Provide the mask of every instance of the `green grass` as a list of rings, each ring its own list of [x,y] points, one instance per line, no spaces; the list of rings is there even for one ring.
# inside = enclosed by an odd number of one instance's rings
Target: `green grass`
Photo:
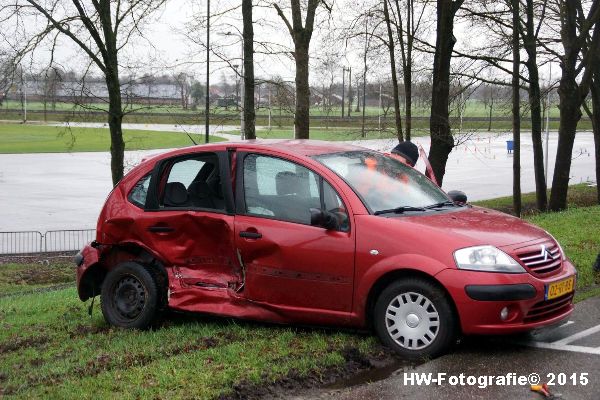
[[[31,124],[0,124],[0,153],[38,153],[61,152],[106,151],[110,150],[110,137],[108,128],[84,128],[74,127],[70,128],[46,126]],[[154,149],[183,147],[192,144],[188,136],[182,133],[135,130],[124,130],[124,138],[126,150]],[[212,136],[211,141],[220,141],[224,139]]]
[[[597,188],[586,184],[576,184],[569,187],[567,199],[567,203],[571,207],[575,206],[580,207],[592,206],[598,203],[597,194]],[[513,200],[512,196],[508,196],[491,199],[472,202],[472,204],[493,209],[514,215],[513,208]],[[530,193],[523,193],[521,197],[522,205],[523,215],[527,215],[536,214],[536,195],[534,191]],[[548,200],[550,195],[550,190],[548,190]]]
[[[545,213],[528,217],[527,220],[532,223],[540,226],[552,234],[559,242],[563,248],[566,254],[573,262],[579,272],[577,284],[577,288],[587,288],[594,284],[595,277],[592,266],[600,249],[600,206],[591,206],[593,207],[571,208],[566,211],[554,213]]]
[[[155,106],[133,105],[129,113],[124,117],[124,122],[133,123],[196,124],[204,123],[203,106],[196,110],[189,109],[185,110],[178,105],[166,106]],[[29,102],[28,121],[48,121],[106,122],[106,114],[92,114],[69,103],[57,103],[57,114],[44,115],[42,102]],[[350,117],[340,121],[341,108],[335,107],[330,110],[325,110],[321,107],[312,107],[310,111],[311,117],[330,117],[330,119],[311,119],[311,126],[357,128],[361,127],[362,112],[352,112]],[[488,111],[480,100],[470,100],[463,114],[465,118],[476,117],[485,119],[481,121],[463,121],[463,131],[488,131]],[[216,124],[230,125],[239,123],[239,111],[234,108],[210,107],[211,121]],[[511,130],[512,124],[510,120],[500,120],[498,119],[510,117],[510,109],[496,103],[493,113],[492,130]],[[428,131],[430,109],[426,104],[414,104],[413,117],[422,119],[413,119],[413,128]],[[293,127],[293,114],[287,110],[273,107],[271,111],[273,128]],[[0,120],[22,120],[21,103],[14,101],[6,101],[0,109]],[[256,124],[262,126],[268,125],[268,108],[262,107],[256,110],[257,119]],[[383,111],[376,107],[368,106],[366,110],[366,116],[371,117],[383,116]],[[591,122],[584,115],[577,129],[584,130],[591,130]],[[459,129],[458,114],[457,110],[452,109],[450,114],[453,119],[453,129]],[[521,127],[525,130],[532,128],[528,114],[523,115]],[[393,109],[389,109],[385,123],[389,129],[393,124]],[[379,128],[377,118],[373,118],[365,123],[369,129]],[[106,103],[90,104],[97,111],[106,110]],[[559,117],[558,107],[551,107],[551,117]],[[557,121],[551,121],[551,129],[556,130],[559,125]]]
[[[203,111],[204,106],[200,105],[195,111],[191,108],[183,109],[180,104],[168,105],[158,105],[130,104],[129,109],[147,113],[198,113]],[[463,114],[464,117],[489,117],[489,110],[481,100],[469,100]],[[55,111],[92,110],[108,110],[107,102],[86,104],[86,109],[67,102],[56,102]],[[320,106],[313,106],[310,111],[312,116],[327,116],[336,117],[341,116],[341,106],[335,106],[326,109]],[[493,116],[510,116],[511,111],[510,104],[504,104],[494,103]],[[430,108],[425,104],[413,104],[413,116],[429,115]],[[218,114],[234,114],[240,111],[234,107],[221,107],[211,106],[211,112]],[[0,109],[21,110],[22,106],[20,102],[15,100],[5,100]],[[40,101],[29,101],[26,108],[30,111],[44,111],[44,104]],[[365,114],[372,117],[384,114],[384,110],[376,106],[367,106]],[[262,106],[256,110],[256,115],[267,116],[269,111],[268,107]],[[350,116],[357,117],[362,116],[362,108],[357,112],[355,99]],[[555,105],[551,110],[551,117],[560,117],[560,111]],[[274,104],[271,110],[273,116],[279,115],[281,110]],[[393,118],[393,107],[390,107],[387,112],[388,117]],[[292,115],[291,111],[283,108],[281,114],[286,115]],[[458,110],[451,108],[452,116],[458,116]],[[51,103],[47,103],[47,110],[52,111]],[[404,104],[401,103],[402,114],[404,114]],[[527,112],[524,116],[528,116]],[[347,113],[347,106],[345,112]]]
[[[54,285],[74,282],[75,278],[75,272],[72,263],[67,262],[65,263],[58,263],[51,265],[39,264],[17,264],[13,263],[5,264],[0,264],[0,295],[22,292]]]
[[[168,323],[159,329],[148,331],[111,329],[104,323],[97,302],[91,318],[87,312],[87,305],[80,302],[74,288],[57,291],[13,297],[0,298],[0,396],[20,398],[76,399],[115,398],[129,399],[144,398],[214,398],[231,393],[235,385],[254,385],[267,384],[290,374],[302,377],[344,363],[346,349],[353,348],[365,354],[377,347],[374,337],[314,329],[299,329],[210,318],[171,316]]]

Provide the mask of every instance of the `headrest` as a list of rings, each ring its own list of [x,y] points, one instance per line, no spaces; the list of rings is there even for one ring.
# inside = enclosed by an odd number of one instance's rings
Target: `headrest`
[[[278,195],[287,195],[294,194],[298,193],[299,189],[300,180],[298,176],[294,172],[288,171],[280,172],[276,175],[276,191]]]
[[[164,203],[165,206],[181,206],[186,204],[188,199],[188,194],[186,189],[183,183],[179,182],[171,182],[166,184],[165,190]]]

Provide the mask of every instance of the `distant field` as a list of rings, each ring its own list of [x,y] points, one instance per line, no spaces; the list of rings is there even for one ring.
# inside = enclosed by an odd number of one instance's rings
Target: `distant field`
[[[200,106],[195,110],[191,108],[184,109],[179,105],[155,105],[131,104],[131,109],[146,113],[181,113],[198,114],[203,112],[204,106]],[[489,117],[489,109],[479,100],[468,101],[463,113],[463,117]],[[341,106],[334,106],[330,108],[324,108],[320,106],[312,106],[311,111],[311,116],[327,116],[336,117],[341,116]],[[504,105],[496,103],[493,108],[493,117],[510,116],[511,109],[509,104]],[[429,106],[425,105],[413,104],[413,116],[428,116],[430,111]],[[234,114],[240,110],[233,106],[228,108],[212,106],[211,113],[217,114]],[[56,111],[70,111],[82,108],[71,103],[57,102],[55,107]],[[367,106],[365,113],[368,116],[384,115],[385,110],[376,106]],[[1,109],[21,109],[21,103],[14,100],[5,100],[2,105]],[[284,108],[280,111],[278,107],[274,105],[271,109],[272,116],[283,115],[292,115],[291,111]],[[27,103],[28,110],[44,110],[44,102],[36,101]],[[87,109],[107,110],[107,103],[89,103]],[[264,106],[257,109],[257,115],[267,116],[269,112],[268,107]],[[356,112],[356,101],[352,107],[351,116],[356,117],[362,116],[362,108]],[[558,106],[553,106],[550,111],[550,117],[560,117]],[[388,117],[393,118],[394,112],[392,106],[386,110]],[[451,114],[459,117],[459,112],[451,107]],[[47,110],[52,111],[51,105],[47,103]],[[402,114],[404,114],[404,105],[401,103]]]
[[[63,152],[106,151],[110,150],[110,137],[108,128],[71,128],[24,124],[0,124],[0,153],[40,153]],[[182,133],[136,130],[124,130],[124,139],[127,150],[155,149],[184,147],[192,144],[188,136]],[[222,141],[222,138],[212,137],[211,141]]]
[[[185,110],[180,106],[150,106],[133,104],[123,122],[135,123],[204,124],[203,107],[194,110],[190,108]],[[43,114],[43,102],[30,102],[28,108],[27,121],[54,121],[105,122],[107,117],[102,111],[108,106],[104,103],[89,104],[91,113],[69,103],[57,103],[55,113],[48,109],[48,115]],[[350,117],[341,118],[341,106],[327,110],[315,105],[310,111],[311,126],[358,128],[362,125],[362,111],[356,112],[354,107]],[[462,129],[476,131],[489,130],[489,109],[479,100],[470,100],[464,110],[463,115]],[[383,127],[391,127],[394,123],[394,113],[392,108],[387,109],[387,114],[379,107],[368,106],[365,113],[368,118],[366,124],[369,129],[379,128],[379,115],[381,118]],[[216,124],[231,125],[239,125],[239,110],[235,107],[211,107],[210,114],[211,122]],[[510,109],[499,103],[493,107],[491,130],[511,130]],[[415,104],[413,108],[413,129],[428,130],[430,109],[427,104]],[[271,127],[276,128],[289,127],[293,126],[293,113],[289,110],[271,107]],[[0,120],[22,120],[24,116],[19,101],[5,101],[0,109]],[[269,125],[269,108],[261,107],[256,110],[257,119],[256,124],[262,126]],[[460,113],[451,107],[452,129],[460,129]],[[527,112],[524,108],[522,123],[522,129],[530,129],[531,125]],[[579,129],[591,130],[590,121],[584,117],[580,124]],[[553,106],[550,111],[552,118],[559,118],[559,107]],[[557,129],[559,125],[557,120],[551,122],[551,129]],[[405,125],[404,108],[400,111]],[[477,121],[469,120],[476,117]]]

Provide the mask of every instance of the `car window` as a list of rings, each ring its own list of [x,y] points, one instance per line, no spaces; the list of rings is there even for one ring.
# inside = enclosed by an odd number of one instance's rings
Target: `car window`
[[[448,197],[434,184],[426,177],[417,171],[394,158],[388,157],[380,153],[364,150],[319,155],[313,157],[344,179],[349,185],[360,197],[371,212],[375,212],[394,209],[403,206],[419,208],[449,201]]]
[[[176,182],[182,183],[185,187],[187,189],[194,180],[206,162],[200,160],[194,159],[189,159],[182,161],[178,162],[173,165],[169,174],[167,183]]]
[[[338,220],[340,231],[347,232],[350,228],[348,215],[344,205],[341,199],[331,185],[325,181],[323,181],[323,195],[324,209],[329,212],[333,214]]]
[[[146,201],[149,186],[151,177],[150,173],[139,180],[131,191],[129,195],[128,200],[133,204],[141,208],[144,208]]]
[[[277,158],[261,155],[251,154],[244,159],[244,194],[247,214],[272,217],[281,220],[306,224],[310,224],[310,208],[321,208],[319,188],[319,177],[314,173],[306,168],[294,163]]]
[[[167,174],[165,183],[160,196],[161,201],[160,206],[164,208],[183,208],[188,209],[199,208],[206,209],[225,210],[225,203],[222,192],[218,162],[218,157],[214,154],[205,154],[183,159],[179,159],[167,164],[162,175]]]

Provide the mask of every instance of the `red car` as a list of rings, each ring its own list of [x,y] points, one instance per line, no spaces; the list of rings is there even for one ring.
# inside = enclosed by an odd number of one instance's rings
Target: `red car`
[[[118,327],[147,328],[166,309],[197,312],[275,322],[374,328],[385,345],[408,357],[435,356],[447,350],[459,334],[496,334],[522,332],[556,323],[572,313],[576,271],[554,238],[543,230],[506,214],[454,202],[425,176],[392,157],[359,147],[327,142],[291,140],[210,144],[172,151],[146,160],[132,170],[111,192],[97,222],[97,238],[76,256],[79,298],[84,301],[99,294],[105,321]]]

